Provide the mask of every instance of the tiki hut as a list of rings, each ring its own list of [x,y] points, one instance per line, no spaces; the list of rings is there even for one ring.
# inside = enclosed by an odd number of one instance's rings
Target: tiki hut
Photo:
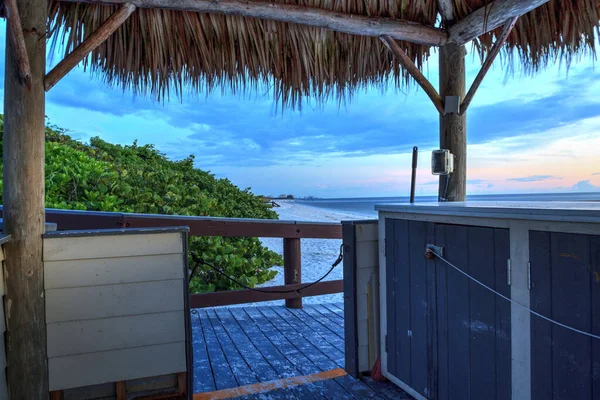
[[[7,19],[9,43],[6,55],[4,141],[4,231],[13,237],[7,245],[6,273],[10,277],[6,286],[7,319],[11,327],[8,349],[8,382],[12,399],[40,399],[48,396],[43,288],[42,237],[44,226],[44,121],[45,93],[80,62],[107,82],[138,93],[148,93],[160,100],[179,95],[187,89],[206,93],[225,86],[238,93],[265,84],[274,87],[275,100],[285,107],[300,107],[305,96],[322,100],[332,97],[349,97],[356,89],[368,85],[388,86],[390,82],[399,87],[413,80],[425,90],[440,115],[440,146],[455,154],[455,171],[446,185],[448,201],[465,199],[466,159],[466,110],[494,58],[502,51],[530,73],[562,58],[567,61],[581,54],[594,52],[600,24],[600,0],[420,0],[410,1],[388,0],[86,0],[0,0],[0,11]],[[481,71],[467,92],[464,46],[471,42],[483,62]],[[432,52],[439,52],[440,85],[432,85],[419,70]],[[46,43],[65,44],[66,56],[52,71],[46,71]]]

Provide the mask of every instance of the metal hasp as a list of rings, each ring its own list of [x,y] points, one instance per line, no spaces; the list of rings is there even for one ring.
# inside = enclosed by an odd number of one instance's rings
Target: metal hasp
[[[431,244],[427,244],[426,246],[424,255],[426,259],[431,260],[435,259],[437,255],[444,256],[443,246],[438,246]]]

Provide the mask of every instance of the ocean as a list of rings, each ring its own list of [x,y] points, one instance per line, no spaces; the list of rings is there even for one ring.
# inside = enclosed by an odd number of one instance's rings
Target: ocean
[[[374,209],[376,204],[389,203],[405,203],[409,202],[409,196],[404,197],[384,197],[362,198],[319,199],[301,200],[295,200],[295,203],[341,213],[349,213],[367,217],[374,218],[378,215]],[[467,200],[472,201],[600,201],[600,192],[591,192],[589,193],[547,193],[525,194],[505,194],[483,195],[471,195],[467,196]],[[415,197],[415,202],[433,202],[437,201],[437,196],[423,196],[419,197]]]

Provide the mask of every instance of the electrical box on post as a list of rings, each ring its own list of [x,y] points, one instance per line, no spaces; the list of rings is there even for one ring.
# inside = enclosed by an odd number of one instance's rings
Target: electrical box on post
[[[454,155],[450,153],[450,151],[446,149],[432,151],[432,175],[448,175],[454,172]]]

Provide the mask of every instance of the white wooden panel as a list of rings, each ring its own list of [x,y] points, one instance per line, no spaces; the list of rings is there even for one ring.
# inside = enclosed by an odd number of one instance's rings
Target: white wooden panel
[[[158,233],[105,235],[95,236],[45,238],[44,243],[44,261],[51,261],[98,258],[121,257],[161,254],[183,253],[182,233],[178,232],[172,233]]]
[[[103,318],[130,315],[146,314],[179,310],[183,310],[184,306],[183,295],[183,280],[163,281],[122,284],[46,290],[46,317],[47,323]]]
[[[378,265],[378,241],[366,241],[362,242],[356,242],[356,263],[358,269],[369,267],[374,267]]]
[[[378,240],[378,226],[375,222],[370,224],[356,224],[356,241],[358,242],[367,241]]]
[[[184,311],[174,311],[166,313],[151,314],[80,321],[53,323],[47,325],[48,357],[54,357],[145,346],[167,343],[171,343],[185,340]]]
[[[139,378],[186,371],[185,342],[174,343],[143,347],[54,358],[48,359],[49,380],[50,390],[61,390],[71,388]]]
[[[183,279],[184,275],[183,266],[183,253],[169,254],[131,257],[103,258],[78,260],[48,261],[44,263],[44,281],[45,289],[50,289],[126,283],[179,279]]]

